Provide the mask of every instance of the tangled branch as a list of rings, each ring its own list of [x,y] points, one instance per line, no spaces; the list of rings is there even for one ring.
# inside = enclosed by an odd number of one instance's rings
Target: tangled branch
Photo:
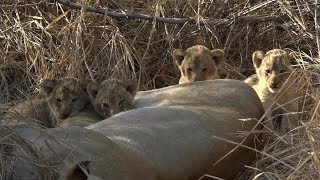
[[[186,18],[168,18],[148,15],[125,10],[120,12],[119,12],[97,7],[90,7],[90,6],[85,8],[86,13],[87,12],[91,12],[100,14],[114,18],[119,18],[136,19],[147,20],[151,21],[155,20],[158,22],[162,22],[170,24],[176,24],[180,25],[188,23],[189,24],[211,25],[218,26],[227,26],[232,23],[236,20],[239,22],[275,22],[282,23],[284,22],[282,17],[278,16],[244,16],[234,17],[227,19],[213,19],[205,18],[198,20],[199,19],[194,17]],[[82,10],[82,7],[80,4],[71,2],[67,0],[57,0],[55,1],[72,9]]]

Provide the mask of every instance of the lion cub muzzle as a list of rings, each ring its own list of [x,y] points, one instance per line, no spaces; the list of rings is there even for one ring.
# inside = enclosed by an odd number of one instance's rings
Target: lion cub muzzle
[[[284,85],[286,82],[290,74],[291,73],[285,72],[283,73],[277,74],[275,73],[271,74],[270,77],[266,79],[266,84],[268,88],[269,92],[274,93],[279,92],[280,89],[284,87]]]

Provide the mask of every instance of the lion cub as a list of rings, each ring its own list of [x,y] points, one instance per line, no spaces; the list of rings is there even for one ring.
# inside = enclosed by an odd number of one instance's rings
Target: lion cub
[[[188,50],[176,49],[174,50],[172,56],[175,63],[178,67],[180,71],[181,75],[179,82],[181,84],[189,82],[209,80],[217,79],[221,78],[218,72],[224,62],[224,50],[218,49],[210,50],[204,46],[200,45],[196,45],[186,49]]]
[[[286,51],[279,49],[273,49],[266,53],[259,51],[254,52],[252,58],[253,64],[256,70],[256,74],[249,77],[244,81],[253,87],[261,100],[265,110],[269,110],[267,115],[268,127],[273,129],[277,129],[281,131],[285,129],[294,128],[298,125],[298,114],[291,114],[287,115],[287,121],[282,118],[288,113],[294,113],[298,112],[298,97],[299,99],[297,76],[295,72],[293,72],[292,62],[294,58],[292,53],[288,54]],[[270,120],[272,116],[273,118],[272,123]]]
[[[135,95],[137,91],[137,82],[134,80],[129,80],[123,83],[119,80],[115,79],[107,79],[99,84],[95,83],[88,84],[88,93],[95,111],[103,118],[106,118],[114,115],[122,111],[131,110],[133,101]]]
[[[62,78],[64,79],[55,80],[47,79],[42,82],[41,87],[45,95],[45,98],[27,100],[19,104],[10,110],[12,112],[16,112],[20,113],[23,117],[35,119],[39,121],[38,123],[47,127],[55,127],[61,120],[75,115],[82,110],[91,103],[88,95],[86,91],[87,82],[83,82],[72,78]]]

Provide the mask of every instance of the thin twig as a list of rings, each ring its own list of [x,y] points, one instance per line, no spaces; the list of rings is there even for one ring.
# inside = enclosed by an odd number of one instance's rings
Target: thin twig
[[[268,5],[269,4],[273,3],[273,2],[277,0],[267,0],[269,1],[264,1],[253,6],[249,8],[245,9],[237,14],[239,15],[237,16],[242,16],[250,13],[261,8],[262,7],[264,7]]]
[[[124,10],[120,12],[112,11],[107,9],[96,7],[87,6],[85,10],[86,11],[100,14],[114,18],[119,18],[136,19],[147,20],[151,21],[155,20],[158,22],[162,22],[170,24],[183,24],[187,23],[191,24],[210,25],[223,26],[227,26],[231,24],[236,18],[238,22],[268,22],[272,21],[276,22],[283,23],[283,17],[277,16],[247,16],[233,17],[229,19],[216,19],[202,18],[198,21],[196,17],[184,18],[168,18],[148,15],[134,12],[130,11]],[[66,6],[72,9],[76,9],[81,10],[82,6],[79,4],[71,2],[67,0],[57,0],[55,1]]]

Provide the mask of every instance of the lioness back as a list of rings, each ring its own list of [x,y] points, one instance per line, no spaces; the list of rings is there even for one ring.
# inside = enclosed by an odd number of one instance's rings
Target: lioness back
[[[179,69],[181,74],[181,77],[179,81],[179,84],[190,82],[199,81],[218,79],[220,78],[218,71],[221,67],[224,62],[224,51],[219,49],[210,50],[204,46],[200,45],[196,45],[189,48],[185,51],[181,49],[175,49],[172,54],[173,59],[175,63]]]
[[[102,118],[106,118],[114,115],[122,111],[130,110],[132,107],[133,100],[137,90],[137,84],[135,80],[129,80],[125,82],[115,79],[107,79],[99,84],[95,83],[88,84],[88,93],[90,97],[93,106],[95,110]]]

